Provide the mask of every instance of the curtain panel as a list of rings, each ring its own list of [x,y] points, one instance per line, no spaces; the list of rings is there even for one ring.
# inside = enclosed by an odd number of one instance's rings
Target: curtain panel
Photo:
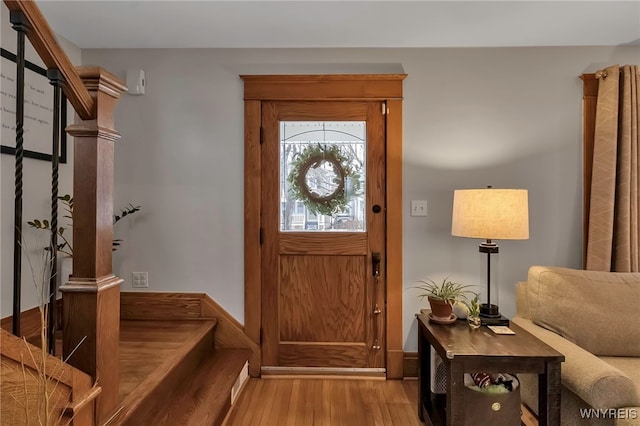
[[[635,66],[621,66],[615,65],[598,72],[596,76],[599,81],[597,98],[590,195],[590,199],[586,261],[586,269],[591,270],[626,272],[638,272],[640,261],[638,212],[640,208],[639,185],[639,166],[638,135],[639,107],[638,84],[640,80],[639,68]]]

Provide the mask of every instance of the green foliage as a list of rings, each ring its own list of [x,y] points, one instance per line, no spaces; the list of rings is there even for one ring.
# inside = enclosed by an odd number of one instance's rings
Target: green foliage
[[[302,152],[295,154],[291,164],[291,169],[287,179],[291,196],[295,199],[300,201],[313,213],[331,216],[344,211],[352,196],[361,194],[362,189],[362,178],[353,155],[340,149],[337,145],[325,146],[319,144],[307,146]],[[339,176],[332,182],[337,185],[344,184],[339,192],[330,197],[323,197],[309,191],[305,186],[303,173],[310,168],[318,168],[323,161],[329,161],[333,159],[337,162],[343,177],[344,183]]]
[[[58,237],[62,239],[62,243],[58,244],[57,251],[69,257],[73,257],[73,250],[70,242],[66,237],[65,233],[66,227],[60,226],[57,230]],[[68,226],[73,227],[73,213],[74,199],[68,194],[66,194],[57,198],[63,204],[65,211],[64,218],[68,219]],[[125,208],[121,210],[119,214],[114,215],[113,222],[114,225],[124,218],[140,211],[141,207],[128,204]],[[35,229],[51,231],[50,221],[44,219],[42,220],[37,219],[27,222],[28,225]],[[112,243],[112,250],[115,251],[122,241],[121,239],[114,239]],[[46,247],[45,250],[50,251],[52,247]]]
[[[416,297],[422,298],[429,297],[445,301],[452,305],[457,301],[466,298],[466,294],[473,293],[469,290],[466,289],[472,286],[458,283],[449,280],[449,277],[445,277],[440,285],[431,279],[427,278],[418,281],[420,285],[412,287],[423,292]]]
[[[479,305],[479,295],[478,293],[474,293],[474,297],[468,302],[464,302],[468,309],[468,316],[479,316],[480,312]]]

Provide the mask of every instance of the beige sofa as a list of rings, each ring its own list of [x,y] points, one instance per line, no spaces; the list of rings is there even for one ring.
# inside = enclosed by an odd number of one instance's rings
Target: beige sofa
[[[561,408],[562,426],[579,425],[589,425],[640,426],[640,273],[614,273],[578,270],[554,267],[532,266],[529,271],[527,282],[518,283],[516,292],[517,314],[512,321],[566,356],[561,369]],[[521,391],[523,402],[537,413],[537,375],[520,375],[522,386]],[[585,410],[596,409],[589,412],[591,418],[587,420]]]

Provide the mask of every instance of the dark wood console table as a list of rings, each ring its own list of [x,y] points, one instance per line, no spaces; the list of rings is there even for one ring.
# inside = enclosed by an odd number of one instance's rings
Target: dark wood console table
[[[418,417],[429,425],[456,426],[464,424],[465,411],[463,393],[465,372],[481,372],[496,373],[501,372],[538,374],[539,426],[560,426],[560,371],[564,356],[515,324],[509,325],[516,335],[497,335],[484,326],[477,330],[471,330],[463,320],[451,325],[439,325],[429,322],[427,315],[417,314],[417,318],[419,326],[418,341],[419,365],[418,382]],[[434,348],[444,362],[447,370],[447,395],[437,395],[432,393],[430,383],[431,355],[430,347]]]

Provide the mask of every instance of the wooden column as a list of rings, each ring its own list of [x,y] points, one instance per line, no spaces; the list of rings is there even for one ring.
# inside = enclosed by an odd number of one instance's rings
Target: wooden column
[[[118,400],[119,376],[118,360],[119,355],[120,279],[112,274],[113,208],[113,173],[114,143],[120,136],[113,128],[113,110],[120,95],[126,88],[118,78],[98,67],[79,67],[78,71],[95,102],[95,119],[83,121],[77,116],[75,124],[67,127],[67,132],[75,138],[74,153],[73,271],[69,282],[62,285],[60,290],[63,294],[63,318],[64,330],[63,351],[65,358],[74,352],[67,362],[94,377],[102,388],[102,392],[97,401],[97,421],[102,420],[114,410]]]

